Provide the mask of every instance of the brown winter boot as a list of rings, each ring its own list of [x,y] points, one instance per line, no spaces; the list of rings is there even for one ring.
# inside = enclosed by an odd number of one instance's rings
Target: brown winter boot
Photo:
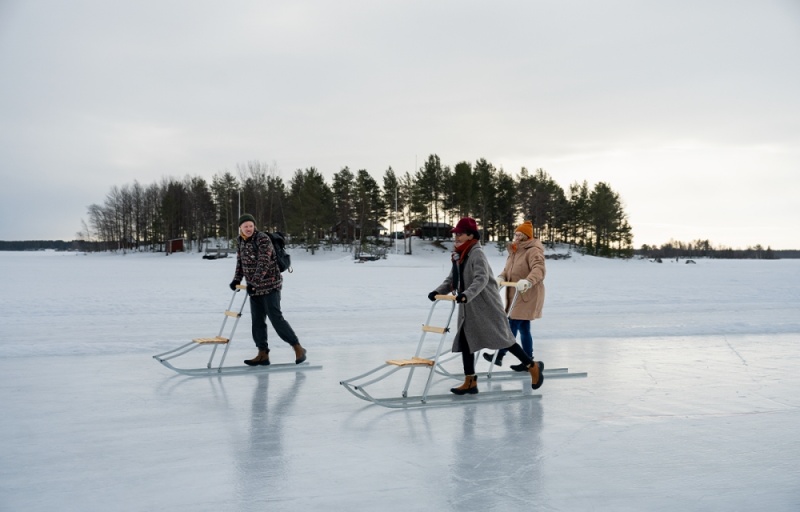
[[[259,349],[258,355],[253,358],[249,360],[245,360],[244,363],[250,366],[257,366],[261,365],[265,366],[270,364],[268,353],[269,353],[269,350]]]
[[[299,343],[292,346],[296,355],[296,359],[295,363],[298,364],[303,363],[307,358],[306,354],[307,352]]]
[[[527,368],[531,376],[531,387],[535,390],[541,387],[543,383],[544,378],[543,374],[544,366],[542,362],[533,361]]]
[[[451,388],[451,392],[457,395],[472,394],[478,394],[477,379],[477,375],[466,375],[465,378],[465,382],[460,386],[455,388]]]

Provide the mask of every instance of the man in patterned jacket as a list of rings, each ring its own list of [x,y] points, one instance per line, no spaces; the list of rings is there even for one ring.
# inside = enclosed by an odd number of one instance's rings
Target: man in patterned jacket
[[[281,300],[282,276],[277,263],[274,246],[266,233],[257,231],[254,216],[246,213],[239,218],[239,231],[236,268],[234,278],[230,285],[232,291],[245,278],[250,302],[250,308],[252,323],[252,334],[258,353],[253,359],[245,360],[245,364],[252,366],[270,365],[266,318],[268,318],[279,337],[293,348],[295,353],[295,363],[300,364],[306,360],[306,350],[301,346],[297,337],[289,323],[284,319],[280,305]]]

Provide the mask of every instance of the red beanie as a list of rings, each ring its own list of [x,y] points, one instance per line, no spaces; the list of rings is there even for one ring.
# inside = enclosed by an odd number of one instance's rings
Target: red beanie
[[[460,219],[455,228],[451,229],[451,233],[458,234],[462,233],[467,234],[472,234],[475,238],[479,237],[479,235],[476,221],[472,218],[468,217],[465,217]]]

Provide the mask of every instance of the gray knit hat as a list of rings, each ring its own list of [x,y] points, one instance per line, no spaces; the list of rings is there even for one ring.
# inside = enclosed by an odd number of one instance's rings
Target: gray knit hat
[[[250,221],[254,223],[255,224],[256,222],[254,216],[248,213],[245,213],[240,216],[238,221],[238,225],[240,226],[245,222]]]

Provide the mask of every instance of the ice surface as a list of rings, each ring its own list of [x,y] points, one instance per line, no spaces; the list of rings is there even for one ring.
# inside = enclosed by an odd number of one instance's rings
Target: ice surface
[[[546,316],[533,324],[536,354],[548,367],[563,366],[590,373],[587,379],[546,380],[537,397],[514,402],[468,404],[434,409],[392,411],[356,399],[337,384],[390,358],[411,356],[430,305],[425,296],[448,272],[447,253],[421,244],[411,256],[390,254],[387,260],[357,264],[344,252],[293,253],[295,273],[286,275],[283,310],[320,370],[259,375],[192,378],[176,375],[150,357],[195,337],[216,335],[229,299],[234,259],[202,260],[198,254],[130,254],[0,253],[0,397],[0,511],[299,510],[749,510],[794,511],[800,509],[800,444],[797,440],[800,339],[800,260],[765,261],[623,262],[577,256],[548,262]],[[233,365],[254,354],[247,310],[227,357]],[[294,354],[270,332],[273,361],[290,361]],[[480,389],[526,389],[526,380],[495,382],[479,381]],[[433,388],[441,394],[457,382],[437,376]],[[489,248],[493,267],[499,272],[505,257]]]

